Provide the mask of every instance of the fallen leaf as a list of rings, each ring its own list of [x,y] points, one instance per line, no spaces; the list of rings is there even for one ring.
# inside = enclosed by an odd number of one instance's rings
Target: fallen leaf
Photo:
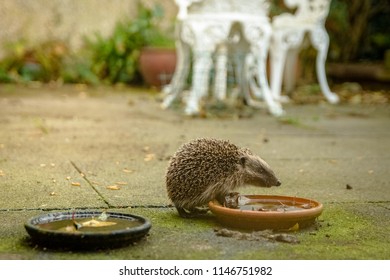
[[[71,185],[74,186],[80,186],[82,185],[78,182],[71,182]]]
[[[125,169],[124,167],[123,172],[128,173],[132,173],[133,171],[134,170],[130,170],[126,168]]]
[[[81,225],[84,227],[102,227],[111,226],[117,224],[114,222],[100,221],[93,219],[82,223]]]
[[[58,231],[65,232],[77,232],[77,230],[75,226],[73,225],[68,225],[70,226],[63,227],[58,229]]]
[[[113,190],[120,190],[121,189],[120,186],[116,185],[112,185],[110,186],[106,186],[106,189]]]
[[[147,161],[145,162],[153,160],[155,158],[155,154],[147,154],[144,159],[144,161]]]
[[[288,229],[288,231],[298,231],[299,229],[299,223],[296,223],[296,224]]]
[[[303,209],[312,209],[310,208],[315,207],[310,203],[305,203],[307,204],[302,204],[301,207]]]
[[[144,152],[146,152],[150,151],[150,147],[149,146],[145,146],[143,149]]]
[[[50,196],[55,196],[56,194],[54,191],[52,192],[50,192]]]

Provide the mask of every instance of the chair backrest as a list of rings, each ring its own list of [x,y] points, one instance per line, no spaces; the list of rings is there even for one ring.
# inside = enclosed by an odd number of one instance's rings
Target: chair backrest
[[[283,0],[287,7],[292,8],[297,8],[297,9],[294,15],[296,21],[303,23],[312,24],[319,24],[317,23],[323,24],[328,16],[331,0]]]
[[[188,15],[188,10],[189,6],[190,6],[194,3],[198,2],[202,2],[204,0],[175,0],[176,5],[177,5],[179,10],[178,12],[177,19],[180,20],[184,20]]]

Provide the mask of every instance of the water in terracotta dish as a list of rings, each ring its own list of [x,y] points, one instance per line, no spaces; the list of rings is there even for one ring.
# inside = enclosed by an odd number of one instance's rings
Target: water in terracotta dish
[[[274,211],[278,212],[297,211],[314,208],[315,204],[309,201],[306,201],[303,203],[299,201],[291,200],[266,200],[263,198],[260,199],[256,198],[251,198],[240,194],[236,192],[226,195],[224,201],[223,206],[229,208],[242,210],[261,211],[265,212]]]

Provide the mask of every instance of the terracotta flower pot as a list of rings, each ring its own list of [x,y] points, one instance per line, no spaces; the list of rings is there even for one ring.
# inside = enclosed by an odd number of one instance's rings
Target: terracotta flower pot
[[[176,53],[175,49],[171,49],[157,48],[148,47],[142,49],[139,60],[139,66],[141,74],[144,80],[148,85],[156,87],[160,87],[169,83],[172,77],[175,70],[176,64]]]

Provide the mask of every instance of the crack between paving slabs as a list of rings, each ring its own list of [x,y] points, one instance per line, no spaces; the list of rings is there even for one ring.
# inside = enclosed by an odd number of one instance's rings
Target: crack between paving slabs
[[[70,161],[71,164],[81,176],[89,185],[98,195],[103,201],[107,206],[109,208],[113,208],[114,206],[109,203],[105,198],[95,187],[92,183],[86,176],[84,172],[72,161]]]
[[[135,205],[131,206],[117,205],[119,206],[103,207],[104,206],[98,207],[93,206],[77,207],[59,207],[43,208],[39,207],[35,208],[24,208],[4,209],[0,209],[0,212],[14,212],[35,211],[61,211],[80,210],[101,209],[108,209],[106,208],[113,209],[141,209],[139,208],[146,209],[173,209],[173,206],[169,206],[163,205],[159,206],[153,205]]]
[[[0,209],[0,212],[18,212],[37,211],[44,211],[48,212],[53,211],[68,211],[81,210],[100,209],[107,209],[107,207],[101,207],[88,206],[84,207],[57,207],[43,208],[39,207],[35,208],[24,208],[4,209]]]

